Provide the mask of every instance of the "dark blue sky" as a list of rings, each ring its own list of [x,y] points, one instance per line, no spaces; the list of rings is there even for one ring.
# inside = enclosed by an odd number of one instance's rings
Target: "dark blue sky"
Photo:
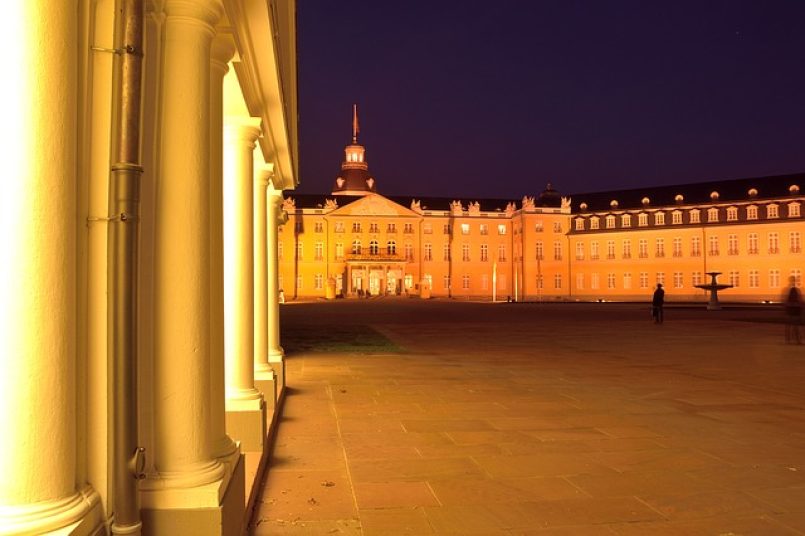
[[[515,198],[539,193],[550,180],[558,191],[567,193],[805,172],[805,0],[705,1],[536,0],[458,1],[298,0],[301,191],[328,193],[340,168],[344,145],[350,142],[352,102],[358,102],[362,142],[380,194],[442,196],[464,199],[490,197]]]

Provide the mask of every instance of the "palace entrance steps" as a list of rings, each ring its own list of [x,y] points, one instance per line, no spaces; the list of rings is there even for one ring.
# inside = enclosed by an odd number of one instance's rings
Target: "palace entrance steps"
[[[507,304],[405,301],[340,301],[283,306],[288,389],[262,496],[254,511],[251,534],[485,534],[664,534],[802,534],[805,530],[805,346],[785,345],[782,312],[767,308],[728,309],[710,314],[703,307],[667,309],[665,325],[652,325],[648,305],[590,304]],[[337,348],[329,334],[335,329],[346,345]]]

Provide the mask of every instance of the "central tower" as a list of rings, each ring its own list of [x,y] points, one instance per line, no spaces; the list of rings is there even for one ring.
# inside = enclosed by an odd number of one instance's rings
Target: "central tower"
[[[365,157],[365,148],[357,142],[357,138],[359,131],[357,105],[353,104],[352,144],[345,146],[345,158],[341,165],[341,171],[334,184],[332,195],[345,195],[362,196],[376,192],[376,183],[374,178],[370,175]]]

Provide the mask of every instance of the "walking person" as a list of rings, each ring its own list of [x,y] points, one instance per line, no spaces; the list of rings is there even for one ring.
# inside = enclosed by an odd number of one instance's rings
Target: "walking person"
[[[799,327],[801,323],[802,311],[803,306],[801,293],[796,284],[796,278],[792,275],[789,279],[789,288],[786,293],[784,303],[786,318],[786,324],[785,339],[787,344],[802,344],[801,341]]]
[[[659,324],[663,323],[663,317],[664,295],[663,285],[660,283],[658,283],[653,295],[652,302],[652,315],[655,323]]]

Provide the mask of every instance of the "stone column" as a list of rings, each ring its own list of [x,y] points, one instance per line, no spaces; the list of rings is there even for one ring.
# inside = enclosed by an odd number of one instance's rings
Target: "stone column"
[[[4,231],[0,236],[0,415],[0,426],[5,435],[0,443],[0,530],[6,533],[36,533],[83,530],[87,533],[102,529],[97,493],[77,483],[77,458],[85,454],[77,449],[76,379],[77,309],[77,234],[87,223],[78,219],[77,134],[78,82],[76,78],[79,22],[74,4],[53,0],[32,0],[5,6],[0,25],[9,75],[4,82],[1,102],[0,149],[5,177],[0,182],[0,223]]]
[[[236,50],[231,34],[219,32],[212,41],[210,71],[210,279],[210,330],[211,394],[210,401],[212,409],[211,431],[215,456],[231,466],[233,457],[238,457],[238,447],[226,432],[225,415],[224,300],[223,181],[223,85],[224,77],[229,69],[228,63],[234,55]]]
[[[224,133],[224,287],[227,427],[230,435],[240,441],[243,449],[249,451],[262,451],[266,435],[265,424],[265,406],[262,395],[254,386],[254,232],[253,228],[254,188],[253,152],[255,148],[255,142],[260,133],[260,120],[255,118],[227,118]]]
[[[225,469],[215,455],[212,432],[210,315],[211,311],[210,244],[210,52],[215,24],[223,13],[221,0],[167,0],[164,5],[161,58],[163,76],[157,91],[161,104],[158,122],[158,154],[155,216],[153,397],[154,403],[154,452],[150,453],[156,473],[141,483],[144,530],[153,533],[216,534],[216,527],[202,521],[203,516],[229,508],[222,503],[228,483]]]
[[[285,384],[285,370],[284,351],[280,343],[280,325],[279,288],[278,233],[278,227],[285,222],[285,216],[282,209],[283,198],[282,191],[274,187],[273,182],[269,182],[266,192],[267,200],[267,269],[268,323],[267,327],[268,339],[268,361],[277,377],[277,398],[282,396]]]
[[[267,417],[276,404],[277,388],[275,373],[269,361],[268,333],[269,329],[268,314],[268,263],[267,240],[267,188],[273,174],[273,166],[269,165],[255,173],[254,192],[254,228],[255,232],[254,247],[254,346],[255,374],[254,383],[256,388],[262,392],[267,405]]]

